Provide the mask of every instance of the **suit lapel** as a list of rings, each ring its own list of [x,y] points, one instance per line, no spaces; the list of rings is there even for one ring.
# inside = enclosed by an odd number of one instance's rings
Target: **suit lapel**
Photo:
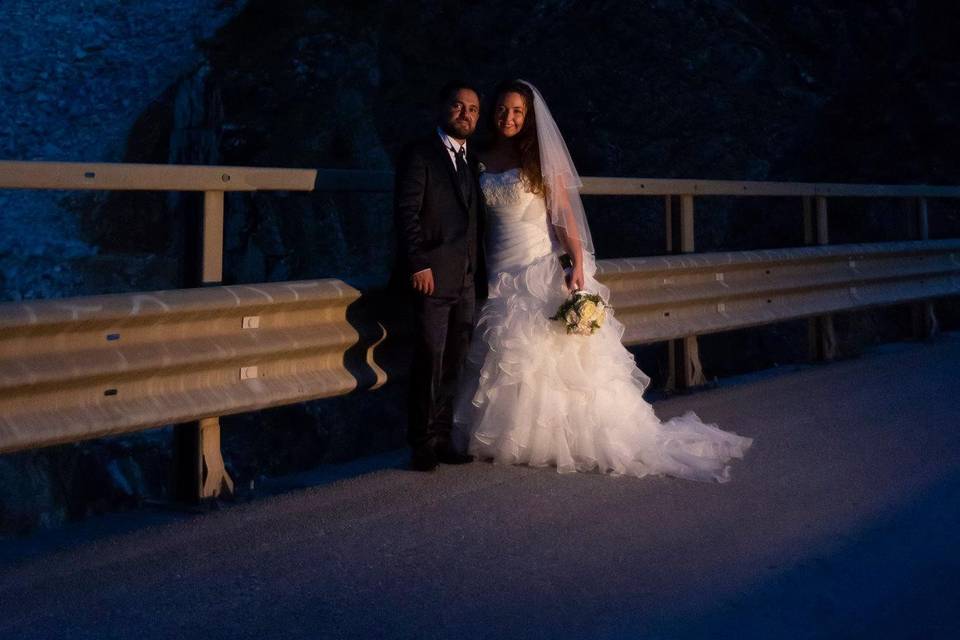
[[[436,134],[435,139],[436,142],[435,146],[438,151],[438,155],[444,166],[450,179],[452,189],[464,210],[468,210],[467,203],[461,190],[457,174],[447,149],[440,137]]]

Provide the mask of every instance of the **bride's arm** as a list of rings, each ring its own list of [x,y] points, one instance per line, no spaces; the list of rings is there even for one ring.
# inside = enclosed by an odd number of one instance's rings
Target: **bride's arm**
[[[562,223],[554,223],[554,228],[560,241],[571,258],[572,264],[571,272],[567,276],[567,286],[571,291],[583,288],[585,282],[583,262],[583,249],[577,225],[572,213],[565,185],[561,184],[550,186],[556,190],[552,195],[553,205]],[[553,212],[547,212],[553,222]]]

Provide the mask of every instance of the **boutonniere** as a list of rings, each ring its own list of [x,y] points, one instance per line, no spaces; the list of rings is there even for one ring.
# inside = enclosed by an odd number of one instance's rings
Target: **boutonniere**
[[[479,174],[480,173],[482,173],[486,171],[486,167],[483,162],[478,162],[477,166]]]

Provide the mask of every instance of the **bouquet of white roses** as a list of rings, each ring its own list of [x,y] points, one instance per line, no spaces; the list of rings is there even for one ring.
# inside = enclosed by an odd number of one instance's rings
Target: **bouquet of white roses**
[[[601,296],[581,290],[576,290],[570,296],[558,309],[555,315],[550,318],[564,323],[568,334],[591,335],[597,330],[601,328],[606,318],[606,310],[611,307]]]

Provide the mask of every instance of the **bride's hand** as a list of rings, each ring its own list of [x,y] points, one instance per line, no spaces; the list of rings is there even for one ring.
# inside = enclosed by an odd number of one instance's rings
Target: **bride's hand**
[[[585,283],[585,279],[582,265],[573,265],[566,275],[566,283],[568,290],[572,292],[583,289]]]

